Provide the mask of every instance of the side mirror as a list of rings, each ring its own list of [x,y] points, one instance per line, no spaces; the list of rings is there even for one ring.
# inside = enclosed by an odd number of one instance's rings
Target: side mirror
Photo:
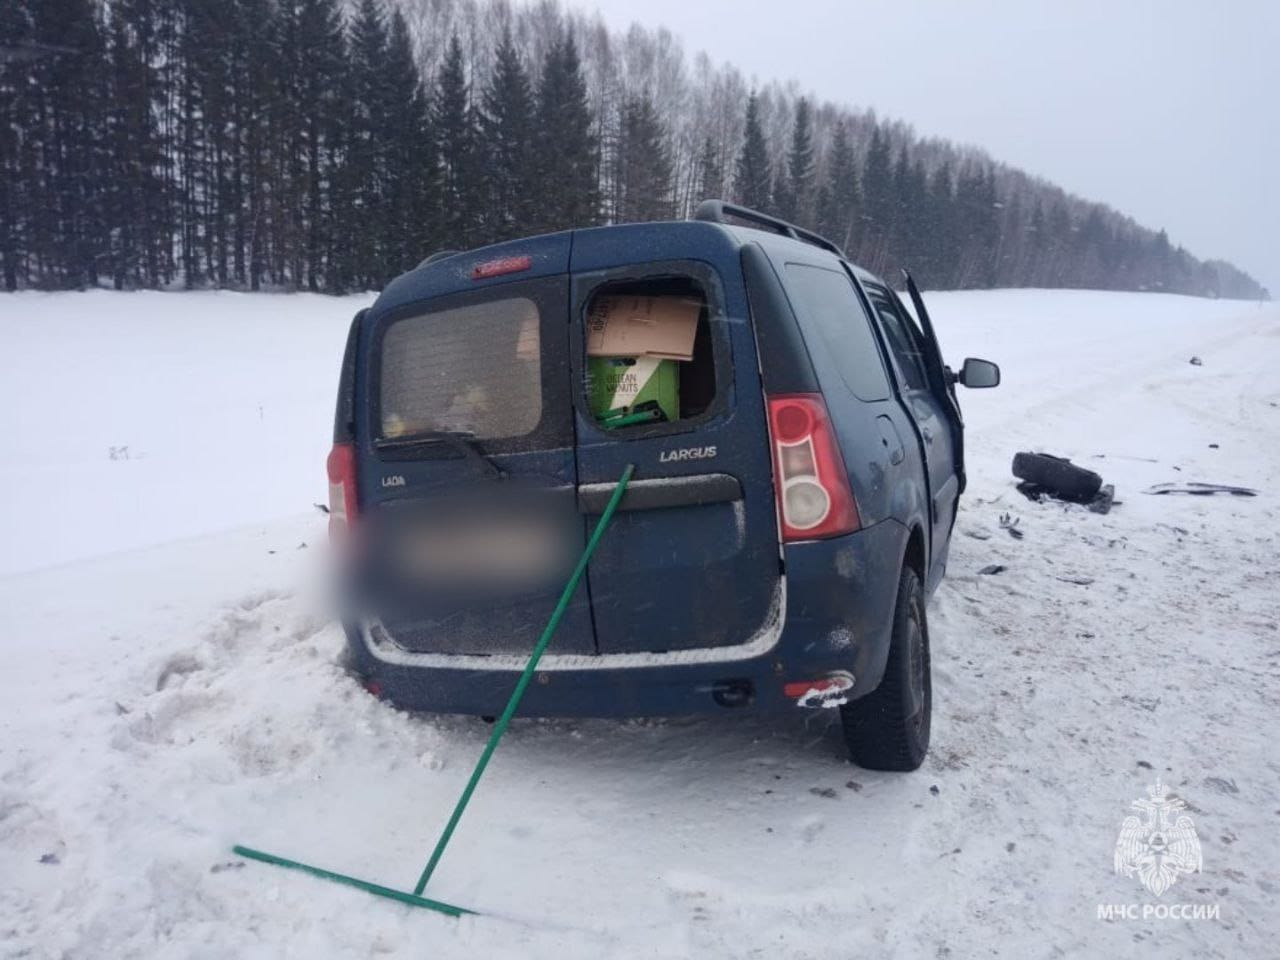
[[[957,381],[962,385],[969,388],[989,388],[998,386],[1000,382],[1000,371],[998,365],[986,360],[974,358],[966,358]]]

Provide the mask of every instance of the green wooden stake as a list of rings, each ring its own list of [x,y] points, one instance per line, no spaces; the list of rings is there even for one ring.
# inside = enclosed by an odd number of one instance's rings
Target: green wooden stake
[[[537,666],[564,614],[595,550],[617,507],[634,472],[634,465],[627,465],[587,544],[585,549],[522,673],[502,715],[497,722],[480,758],[413,892],[409,893],[239,845],[233,846],[233,852],[240,856],[289,869],[293,869],[413,906],[428,908],[455,917],[477,913],[471,910],[422,897],[421,893],[437,865],[490,759],[518,706]]]
[[[454,917],[475,914],[474,911],[400,891],[342,874],[298,862],[243,846],[235,845],[232,851],[238,855],[270,864],[301,871],[318,877],[354,887],[376,895],[392,899],[409,905],[428,908]]]
[[[420,895],[435,870],[476,787],[523,697],[537,666],[564,614],[595,550],[617,507],[634,472],[634,465],[627,465],[587,544],[585,549],[527,663],[501,716],[497,721],[477,764],[444,829],[414,889],[414,895]]]

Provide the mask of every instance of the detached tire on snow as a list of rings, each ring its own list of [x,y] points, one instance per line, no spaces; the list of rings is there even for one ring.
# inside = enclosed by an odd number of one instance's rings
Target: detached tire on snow
[[[913,771],[922,764],[929,746],[931,722],[931,674],[927,624],[923,589],[917,572],[904,566],[897,593],[890,648],[884,675],[879,686],[870,694],[841,707],[843,732],[851,759],[862,768],[887,771]]]
[[[1068,460],[1045,454],[1021,452],[1014,455],[1012,466],[1014,476],[1044,488],[1063,499],[1085,502],[1097,495],[1103,481],[1099,474],[1073,464]]]

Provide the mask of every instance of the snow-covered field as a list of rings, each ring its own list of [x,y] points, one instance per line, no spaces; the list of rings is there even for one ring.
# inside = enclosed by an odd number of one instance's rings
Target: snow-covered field
[[[483,912],[461,922],[232,856],[237,841],[400,887],[411,887],[490,729],[478,720],[405,716],[373,701],[336,665],[342,641],[321,597],[324,473],[337,364],[348,318],[367,298],[97,293],[0,296],[0,376],[10,403],[0,498],[0,957],[874,957],[1272,957],[1280,930],[1280,759],[1273,729],[1280,712],[1280,309],[1273,305],[1089,292],[1002,291],[933,295],[933,313],[947,354],[991,357],[1005,370],[1000,390],[965,393],[971,486],[962,506],[948,578],[931,604],[936,700],[932,754],[916,775],[874,774],[848,765],[825,713],[768,722],[726,718],[648,722],[518,722],[504,742],[427,894]],[[1121,821],[1158,775],[1186,802],[1203,846],[1203,868],[1157,898],[1111,867]],[[1108,516],[1023,499],[1007,472],[1012,453],[1030,447],[1067,455],[1102,473],[1123,502]],[[1098,919],[1098,904],[1217,906],[1218,919]],[[1255,499],[1143,495],[1150,483],[1193,480],[1243,484],[1261,491]],[[1001,515],[1017,518],[1018,540],[1001,528]]]

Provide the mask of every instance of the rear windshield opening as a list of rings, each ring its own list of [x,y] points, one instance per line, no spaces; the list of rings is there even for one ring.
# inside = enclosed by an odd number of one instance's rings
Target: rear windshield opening
[[[384,333],[381,361],[381,428],[383,438],[391,439],[437,432],[464,433],[480,440],[522,437],[537,429],[542,413],[540,349],[540,311],[532,299],[513,297],[420,314],[397,321]]]
[[[604,284],[594,292],[587,306],[587,404],[597,423],[609,430],[653,425],[698,417],[710,407],[716,394],[715,366],[707,297],[700,283],[688,277],[658,277]]]

